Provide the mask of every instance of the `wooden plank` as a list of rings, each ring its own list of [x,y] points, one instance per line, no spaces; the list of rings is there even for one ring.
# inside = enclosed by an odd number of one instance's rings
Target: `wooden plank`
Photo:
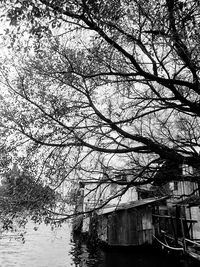
[[[139,231],[138,232],[138,245],[140,245],[144,244],[143,231],[141,230]]]
[[[152,229],[148,229],[143,232],[145,232],[145,236],[144,243],[151,244],[152,244],[153,240],[153,230]]]
[[[136,214],[137,226],[137,230],[140,231],[142,230],[142,214],[141,210],[136,210]]]
[[[162,218],[171,219],[171,218],[175,219],[177,217],[174,216],[166,215],[152,214],[153,217]],[[190,219],[182,218],[183,221],[194,223],[199,222],[196,220]]]
[[[124,211],[118,212],[116,213],[108,216],[108,243],[111,245],[127,245],[128,241],[127,240],[127,226],[126,211],[122,210]]]
[[[119,212],[118,213],[118,218],[117,216],[118,224],[118,241],[120,245],[126,245],[126,229],[127,227],[125,218],[126,212],[124,209],[123,211]]]
[[[112,214],[108,216],[108,244],[113,245],[117,244],[118,243],[117,236],[118,238],[117,231],[117,225],[116,214]]]
[[[129,210],[128,213],[127,217],[128,225],[128,236],[127,241],[128,239],[128,244],[133,245],[138,245],[138,237],[137,220],[137,211],[135,210]]]
[[[144,230],[148,229],[152,229],[153,228],[152,223],[152,217],[151,210],[149,208],[145,208],[147,209],[143,210],[142,223],[142,229]]]

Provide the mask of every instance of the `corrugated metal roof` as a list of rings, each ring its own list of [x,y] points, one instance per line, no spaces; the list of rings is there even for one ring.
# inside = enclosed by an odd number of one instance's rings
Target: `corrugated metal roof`
[[[167,199],[169,197],[163,197],[159,198],[149,198],[136,201],[129,202],[127,203],[123,203],[116,206],[117,205],[106,207],[98,211],[98,214],[101,215],[105,214],[119,211],[124,210],[126,210],[139,207],[145,205],[152,204],[159,201]]]

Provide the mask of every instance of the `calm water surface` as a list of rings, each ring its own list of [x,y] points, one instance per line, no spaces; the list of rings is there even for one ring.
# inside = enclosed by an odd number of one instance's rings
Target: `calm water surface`
[[[34,229],[36,225],[29,223],[26,228],[25,241],[17,234],[9,233],[0,235],[0,267],[162,267],[187,267],[200,266],[200,264],[189,263],[184,260],[181,261],[177,259],[170,257],[166,254],[161,254],[153,252],[136,251],[132,249],[126,250],[119,250],[113,249],[105,252],[98,249],[96,246],[92,247],[88,247],[80,242],[79,240],[73,241],[71,235],[71,230],[68,224],[66,224],[59,228],[53,230],[53,232],[49,226],[40,225],[36,232]]]

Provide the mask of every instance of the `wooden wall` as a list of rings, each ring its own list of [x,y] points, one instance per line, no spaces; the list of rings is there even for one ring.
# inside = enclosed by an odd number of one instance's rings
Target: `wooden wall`
[[[101,215],[99,222],[98,236],[101,240],[106,242],[110,245],[122,245],[120,246],[134,245],[136,246],[144,244],[151,244],[152,242],[153,229],[152,222],[152,214],[151,207],[144,206],[142,207],[134,208],[126,210],[122,210],[118,211],[108,214]]]

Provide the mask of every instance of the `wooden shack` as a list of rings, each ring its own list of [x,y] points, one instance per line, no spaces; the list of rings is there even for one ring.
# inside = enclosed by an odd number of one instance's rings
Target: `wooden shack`
[[[161,199],[155,198],[150,198],[119,205],[114,207],[108,207],[104,209],[99,213],[98,234],[99,239],[112,246],[138,246],[146,244],[152,244],[153,239],[153,235],[152,210],[152,206]]]

